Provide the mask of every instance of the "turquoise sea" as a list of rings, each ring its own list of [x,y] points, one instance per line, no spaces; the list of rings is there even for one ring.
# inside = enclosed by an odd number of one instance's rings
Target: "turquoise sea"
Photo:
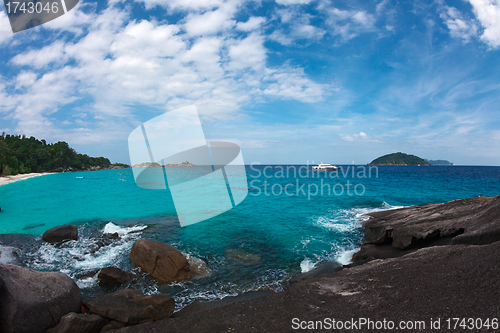
[[[143,189],[136,185],[131,169],[62,173],[28,179],[0,187],[0,262],[8,262],[38,270],[63,272],[74,278],[86,299],[104,293],[93,277],[81,279],[77,277],[110,265],[135,272],[138,278],[129,285],[146,293],[165,293],[175,298],[179,309],[195,300],[212,300],[256,290],[280,290],[291,276],[307,271],[328,260],[346,265],[362,240],[361,223],[366,212],[487,195],[492,196],[500,194],[500,167],[455,166],[407,167],[383,166],[371,169],[367,166],[342,166],[338,173],[312,173],[307,166],[259,166],[246,166],[249,193],[243,202],[231,210],[203,222],[181,227],[169,191]],[[159,284],[130,264],[128,255],[133,242],[140,238],[154,239],[175,246],[185,253],[203,259],[212,271],[211,276],[165,285]],[[41,241],[41,234],[49,228],[67,223],[76,224],[79,229],[80,239],[55,246]],[[117,232],[121,239],[110,240],[103,236]]]

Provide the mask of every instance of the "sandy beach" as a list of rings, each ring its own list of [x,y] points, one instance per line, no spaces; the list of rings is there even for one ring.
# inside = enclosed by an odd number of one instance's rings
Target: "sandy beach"
[[[20,174],[13,176],[1,176],[0,179],[0,186],[26,179],[52,174],[53,173],[30,173],[28,174]]]

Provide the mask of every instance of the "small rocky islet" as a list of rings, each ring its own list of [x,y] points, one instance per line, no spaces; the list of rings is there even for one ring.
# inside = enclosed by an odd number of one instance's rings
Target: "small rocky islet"
[[[117,289],[136,277],[113,266],[89,273],[98,277],[100,286],[114,288],[113,292],[83,302],[79,288],[71,278],[62,273],[42,272],[7,264],[0,264],[0,292],[2,296],[0,318],[4,332],[99,332],[115,330],[122,333],[161,332],[215,332],[224,331],[247,332],[274,332],[290,330],[294,317],[314,323],[327,317],[339,320],[362,317],[377,320],[425,320],[456,317],[492,319],[498,316],[498,300],[500,296],[500,267],[497,262],[500,251],[500,196],[458,200],[440,204],[431,204],[372,213],[364,223],[365,239],[360,251],[354,255],[352,264],[345,266],[328,263],[310,272],[291,278],[285,291],[278,293],[252,293],[209,303],[197,302],[174,314],[175,300],[164,294],[146,295],[134,288]],[[211,274],[203,260],[185,255],[173,246],[150,240],[140,239],[134,243],[130,252],[130,261],[159,281],[166,283]],[[75,238],[75,226],[67,225],[50,229],[42,236],[44,240],[56,243]],[[232,260],[250,265],[259,261],[258,255],[229,250],[225,254]]]

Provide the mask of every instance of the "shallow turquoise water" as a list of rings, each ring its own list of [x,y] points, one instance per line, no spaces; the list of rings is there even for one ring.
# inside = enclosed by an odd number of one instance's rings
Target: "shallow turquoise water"
[[[500,194],[500,167],[380,167],[368,177],[368,167],[362,167],[344,166],[341,173],[313,174],[303,169],[301,174],[294,174],[292,168],[286,175],[286,167],[269,166],[263,174],[265,166],[247,167],[249,193],[246,199],[232,210],[203,222],[180,228],[169,191],[149,190],[136,187],[131,169],[56,174],[24,180],[0,187],[0,244],[4,244],[4,255],[0,261],[9,261],[34,269],[64,272],[75,278],[87,298],[104,292],[92,279],[76,279],[77,275],[108,266],[115,266],[136,272],[139,277],[131,286],[148,293],[161,292],[175,296],[179,308],[196,299],[213,299],[252,290],[268,289],[279,290],[287,278],[302,271],[306,271],[325,261],[347,262],[363,237],[360,225],[365,212],[428,203],[435,203],[481,195],[491,196]],[[160,285],[130,265],[128,254],[133,242],[140,238],[155,239],[178,247],[181,251],[203,259],[213,271],[210,277],[168,285]],[[68,223],[79,225],[80,239],[57,246],[42,243],[39,236],[49,228]],[[117,230],[123,235],[121,239],[92,252],[93,245],[104,232]],[[243,262],[237,258],[250,254],[253,262]],[[6,256],[5,246],[18,256]],[[322,185],[325,192],[314,195],[317,186],[319,193]],[[288,196],[283,192],[285,188],[293,195]]]

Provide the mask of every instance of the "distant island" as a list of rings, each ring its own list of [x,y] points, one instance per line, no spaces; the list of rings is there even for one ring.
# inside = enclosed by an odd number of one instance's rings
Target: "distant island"
[[[400,166],[409,165],[409,166],[416,165],[431,165],[427,161],[421,158],[414,155],[404,154],[406,153],[397,152],[399,153],[394,153],[382,156],[374,160],[367,165],[402,165]]]
[[[455,164],[449,161],[445,160],[431,160],[425,159],[428,163],[432,165],[445,166],[454,166]]]
[[[44,140],[39,140],[32,136],[28,138],[24,135],[9,135],[4,132],[0,137],[0,176],[7,176],[31,173],[79,171],[108,169],[127,168],[131,166],[120,163],[112,164],[107,158],[101,157],[91,157],[85,154],[80,154],[70,147],[67,142],[61,141],[53,144],[49,144]]]
[[[179,164],[177,163],[169,163],[165,165],[161,165],[155,162],[146,162],[137,164],[131,167],[134,168],[151,168],[170,167],[195,167],[196,165],[186,161],[183,162]]]

